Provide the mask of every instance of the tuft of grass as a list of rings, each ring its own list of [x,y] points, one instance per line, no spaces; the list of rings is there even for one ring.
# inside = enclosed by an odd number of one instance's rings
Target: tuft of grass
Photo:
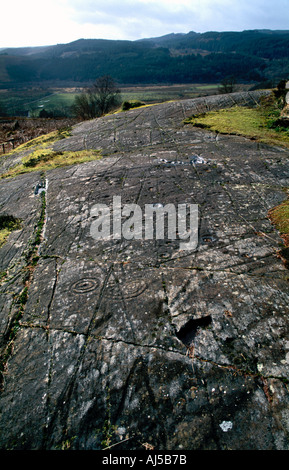
[[[9,215],[0,215],[0,247],[5,243],[7,239],[11,232],[15,230],[19,230],[21,227],[21,221]]]
[[[193,116],[185,120],[185,124],[192,124],[198,127],[205,128],[223,134],[239,135],[253,139],[269,144],[278,145],[289,147],[289,129],[274,127],[274,122],[280,115],[280,110],[272,107],[267,107],[261,106],[257,108],[250,108],[235,106],[235,107]]]
[[[135,100],[132,100],[128,101],[124,101],[122,104],[122,111],[125,111],[131,109],[140,107],[145,106],[146,103],[142,102],[144,101]]]
[[[64,151],[55,151],[52,149],[53,143],[59,140],[67,138],[71,135],[71,127],[66,127],[35,138],[19,146],[8,155],[18,153],[22,151],[29,150],[29,154],[22,158],[21,163],[19,163],[0,176],[0,178],[9,178],[17,176],[21,174],[36,171],[45,171],[60,167],[83,163],[101,158],[101,154],[99,150]]]
[[[46,148],[50,144],[70,136],[71,134],[71,127],[66,127],[37,137],[30,140],[20,145],[15,149],[4,155],[6,156],[17,153],[29,149],[33,147],[42,148]]]
[[[101,155],[100,151],[96,150],[67,151],[59,152],[54,151],[51,149],[40,148],[23,158],[21,163],[12,168],[2,175],[1,178],[5,178],[14,177],[26,173],[36,171],[45,171],[60,167],[78,164],[93,160],[100,159]]]
[[[274,226],[277,228],[284,243],[284,247],[278,252],[278,256],[280,257],[284,264],[287,269],[289,269],[289,200],[284,201],[279,205],[269,211],[268,216]]]
[[[284,240],[286,245],[289,246],[289,200],[287,199],[279,205],[269,211],[269,217],[271,221],[275,226],[280,233],[281,236]]]

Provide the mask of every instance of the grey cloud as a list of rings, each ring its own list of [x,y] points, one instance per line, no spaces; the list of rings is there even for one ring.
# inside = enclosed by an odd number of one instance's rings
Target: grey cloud
[[[109,26],[123,30],[128,38],[137,38],[165,34],[171,32],[186,32],[194,30],[200,32],[211,30],[220,31],[262,28],[275,29],[285,29],[289,28],[288,0],[277,0],[273,3],[268,0],[245,0],[241,1],[215,0],[204,0],[200,2],[193,1],[185,5],[176,2],[173,9],[170,3],[158,1],[146,3],[129,0],[118,1],[114,0],[71,0],[69,6],[74,9],[73,20],[79,24],[83,23],[100,24]]]
[[[172,11],[169,7],[164,7],[163,3],[158,2],[146,4],[135,1],[128,0],[120,2],[114,0],[100,1],[95,2],[89,1],[84,1],[80,3],[76,0],[71,3],[75,8],[74,19],[78,22],[91,22],[98,21],[113,22],[124,19],[131,20],[133,19],[141,21],[149,20],[168,21],[172,22],[181,20],[184,20],[184,15],[190,13],[190,9],[186,7],[177,12]]]

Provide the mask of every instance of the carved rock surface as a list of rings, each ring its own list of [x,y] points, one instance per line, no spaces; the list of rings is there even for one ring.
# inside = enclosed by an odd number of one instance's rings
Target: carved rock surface
[[[0,324],[3,380],[0,395],[0,449],[102,449],[113,445],[115,450],[141,450],[149,446],[157,450],[275,450],[289,450],[289,307],[288,271],[277,256],[281,239],[267,217],[267,211],[287,198],[283,188],[289,186],[288,150],[269,146],[238,136],[219,135],[183,124],[183,119],[194,113],[239,104],[254,105],[263,92],[253,92],[167,103],[107,116],[75,126],[71,136],[54,144],[56,150],[102,149],[103,159],[79,165],[51,170],[45,174],[31,173],[0,182],[0,211],[22,219],[22,229],[12,233],[0,252],[1,287]],[[180,250],[179,240],[95,240],[89,232],[92,223],[91,208],[98,202],[112,206],[113,196],[121,196],[123,204],[199,204],[199,241],[196,250]],[[35,195],[35,186],[44,182],[45,192]],[[36,243],[37,227],[41,227],[42,242]],[[200,156],[199,162],[191,163],[192,155]]]

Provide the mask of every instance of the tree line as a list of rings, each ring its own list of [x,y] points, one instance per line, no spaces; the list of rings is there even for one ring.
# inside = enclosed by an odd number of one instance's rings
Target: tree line
[[[208,55],[195,54],[172,56],[167,48],[156,47],[158,48],[142,51],[118,54],[93,53],[76,57],[40,59],[19,58],[18,62],[8,56],[0,59],[0,73],[2,67],[9,79],[7,79],[9,84],[29,83],[38,82],[43,83],[56,80],[64,82],[71,81],[77,83],[89,82],[96,77],[107,75],[113,76],[121,84],[160,83],[189,83],[196,82],[213,83],[229,75],[233,70],[240,80],[249,82],[254,81],[260,81],[266,78],[266,69],[268,65],[265,59],[234,53],[225,53],[221,54],[213,52]]]

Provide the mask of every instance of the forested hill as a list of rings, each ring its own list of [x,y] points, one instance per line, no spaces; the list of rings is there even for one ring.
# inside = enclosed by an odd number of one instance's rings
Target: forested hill
[[[44,47],[0,49],[0,86],[3,88],[16,85],[56,81],[64,85],[70,83],[87,83],[105,74],[111,75],[119,84],[217,82],[230,75],[234,76],[237,81],[252,83],[270,81],[274,84],[280,80],[289,76],[289,31],[253,30],[240,32],[217,32],[178,34],[173,33],[165,36],[134,41],[93,39],[81,39],[68,44],[61,44]]]

